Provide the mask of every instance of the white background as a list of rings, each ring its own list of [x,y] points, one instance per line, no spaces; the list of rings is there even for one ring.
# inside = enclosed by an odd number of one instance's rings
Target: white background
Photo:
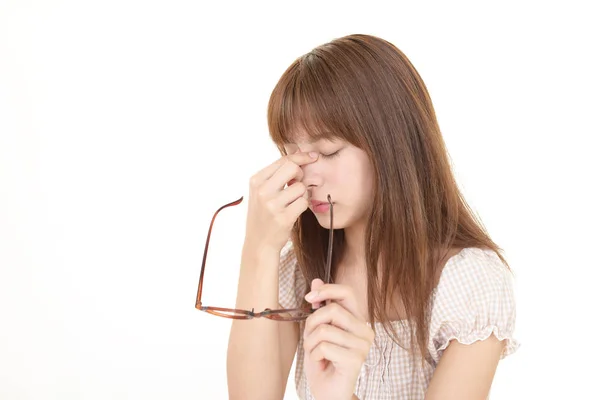
[[[502,246],[516,274],[519,351],[501,362],[492,388],[492,399],[591,398],[597,393],[598,325],[597,253],[598,235],[598,116],[599,104],[598,17],[589,2],[365,2],[223,2],[219,7],[200,1],[0,1],[0,399],[227,399],[225,363],[230,322],[195,310],[194,305],[204,242],[212,213],[221,205],[247,194],[248,177],[279,157],[266,128],[266,108],[269,95],[283,71],[297,57],[326,42],[351,33],[368,33],[391,41],[409,57],[427,84],[462,189],[494,239]],[[204,304],[228,307],[234,304],[247,201],[220,214],[213,233],[205,281]],[[292,378],[285,399],[295,398]]]

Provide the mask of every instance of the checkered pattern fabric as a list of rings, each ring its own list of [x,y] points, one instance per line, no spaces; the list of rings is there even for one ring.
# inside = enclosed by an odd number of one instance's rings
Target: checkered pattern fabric
[[[488,338],[492,333],[500,340],[506,339],[506,345],[501,356],[503,358],[515,352],[520,345],[513,335],[515,324],[516,308],[512,274],[493,251],[474,248],[466,248],[449,259],[444,267],[437,287],[432,294],[432,307],[427,358],[422,369],[420,356],[411,359],[408,349],[410,330],[415,327],[406,321],[393,321],[392,326],[399,333],[401,347],[386,334],[381,323],[375,322],[375,339],[367,358],[361,369],[354,392],[360,400],[391,399],[423,399],[436,366],[451,340],[455,339],[464,344],[469,344]],[[301,304],[306,292],[306,282],[297,266],[291,241],[282,248],[279,270],[279,295],[280,305],[285,308],[296,308]],[[303,369],[303,335],[304,323],[300,323],[301,334],[297,349],[295,379],[297,395],[303,400],[313,400]]]

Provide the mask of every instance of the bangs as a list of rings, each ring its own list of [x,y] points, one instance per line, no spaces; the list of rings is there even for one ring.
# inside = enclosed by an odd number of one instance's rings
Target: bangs
[[[325,73],[320,74],[314,63],[310,67],[303,64],[302,60],[297,60],[282,76],[272,93],[268,107],[268,122],[271,139],[276,144],[282,155],[286,154],[283,145],[302,141],[312,142],[322,139],[331,139],[340,138],[346,140],[349,135],[345,128],[343,113],[340,108],[340,98],[334,95],[332,76]]]

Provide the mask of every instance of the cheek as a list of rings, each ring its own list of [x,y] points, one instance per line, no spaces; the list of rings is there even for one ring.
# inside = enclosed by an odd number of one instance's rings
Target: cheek
[[[341,167],[337,174],[337,181],[350,189],[355,190],[361,188],[368,191],[372,186],[372,172],[359,162],[355,161]]]
[[[354,193],[353,197],[360,206],[361,207],[369,207],[373,200],[374,192],[374,184],[372,171],[369,165],[360,165],[360,163],[356,163],[357,167],[352,170],[348,175],[348,183]]]
[[[371,183],[364,171],[354,166],[355,167],[344,169],[341,171],[336,172],[335,176],[332,176],[332,181],[329,182],[334,189],[337,196],[343,198],[343,203],[352,208],[362,209],[367,206],[366,203],[372,200],[372,192]]]

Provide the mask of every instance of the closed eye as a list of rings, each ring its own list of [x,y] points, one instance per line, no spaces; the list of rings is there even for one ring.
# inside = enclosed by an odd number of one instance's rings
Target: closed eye
[[[333,158],[339,155],[340,150],[337,151],[333,153],[327,154],[322,154],[323,157],[328,159]]]

